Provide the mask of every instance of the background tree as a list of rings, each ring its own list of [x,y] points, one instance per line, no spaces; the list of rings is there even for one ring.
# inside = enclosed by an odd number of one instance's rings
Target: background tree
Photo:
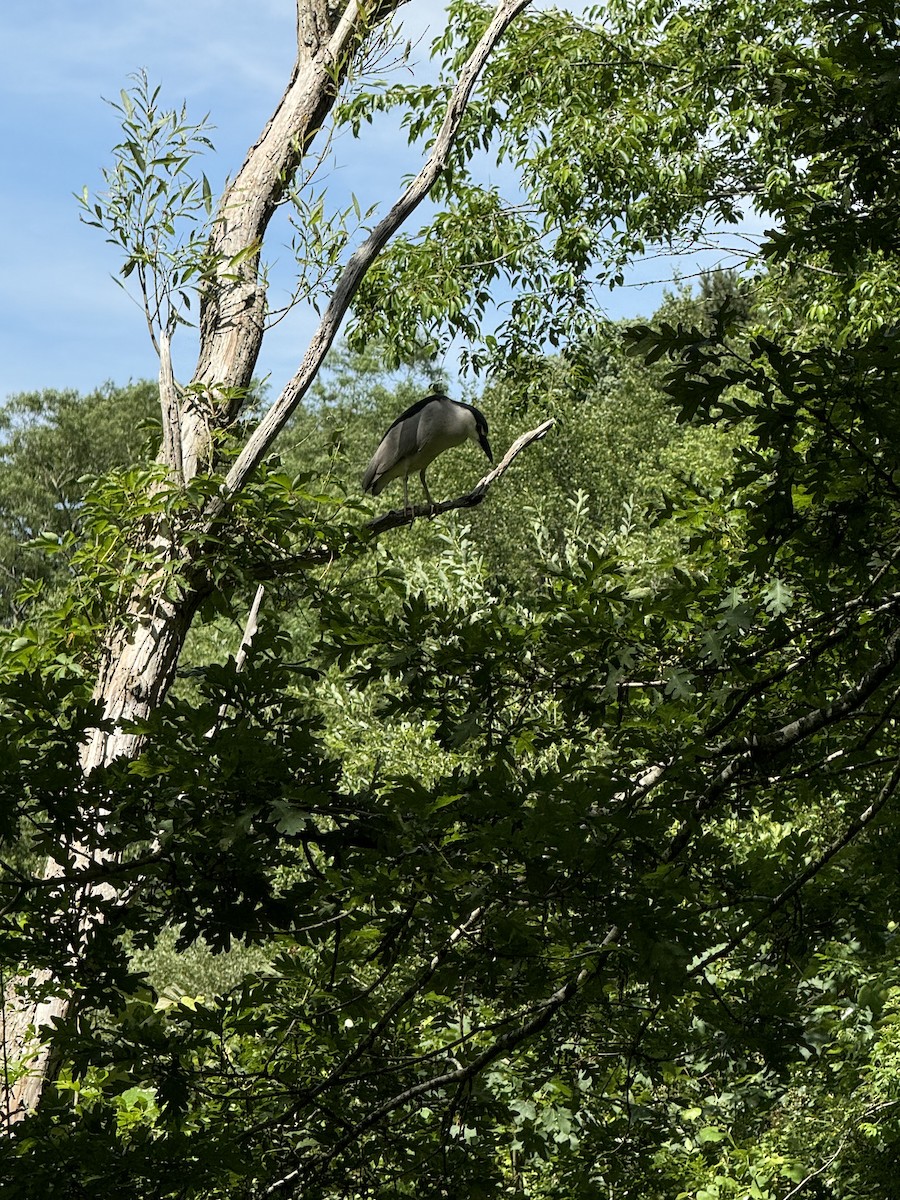
[[[60,539],[78,530],[87,478],[136,461],[150,444],[150,423],[158,413],[158,395],[153,383],[142,382],[121,388],[107,384],[83,398],[74,392],[45,391],[11,396],[3,406],[0,422],[4,437],[0,453],[0,557],[3,581],[0,587],[0,606],[7,621],[21,618],[23,609],[15,603],[16,592],[26,579],[58,580],[65,574],[60,558],[49,559],[40,549],[26,545],[46,533]]]

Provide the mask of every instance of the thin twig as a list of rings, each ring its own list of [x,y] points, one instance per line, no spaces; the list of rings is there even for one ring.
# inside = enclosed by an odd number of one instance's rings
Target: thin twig
[[[181,417],[179,397],[172,366],[170,336],[168,330],[163,330],[160,335],[159,344],[160,363],[159,380],[159,389],[163,435],[163,457],[178,484],[183,483],[183,471]]]
[[[240,673],[244,666],[254,637],[258,627],[258,615],[265,592],[264,586],[259,583],[247,619],[239,648],[235,657],[235,672]],[[211,739],[218,733],[224,720],[228,707],[227,699],[222,704],[219,710],[215,724],[207,732],[206,736]]]
[[[789,884],[767,904],[762,913],[746,922],[733,937],[704,956],[688,972],[688,977],[700,974],[713,962],[730,953],[745,941],[747,937],[767,921],[792,898],[812,879],[865,828],[872,823],[895,793],[900,785],[900,758],[898,758],[891,773],[873,802],[815,859]]]
[[[800,1192],[810,1182],[825,1171],[837,1160],[854,1130],[861,1122],[881,1111],[896,1106],[900,1101],[890,1100],[872,1106],[856,1117],[851,1118],[835,1151],[822,1165],[811,1172],[784,1196],[782,1200],[789,1200]]]

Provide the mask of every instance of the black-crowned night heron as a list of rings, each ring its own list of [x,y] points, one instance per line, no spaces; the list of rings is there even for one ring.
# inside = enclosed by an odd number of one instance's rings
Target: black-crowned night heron
[[[493,459],[488,439],[488,426],[484,416],[476,407],[452,399],[440,393],[432,393],[417,402],[400,415],[385,433],[366,470],[362,482],[363,490],[377,496],[389,482],[399,477],[403,478],[405,509],[409,509],[408,476],[418,470],[428,504],[434,504],[425,479],[425,469],[443,451],[471,440],[479,444],[492,463]]]

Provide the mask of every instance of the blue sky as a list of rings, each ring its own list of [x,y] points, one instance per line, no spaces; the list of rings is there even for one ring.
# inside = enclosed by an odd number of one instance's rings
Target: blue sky
[[[189,116],[197,120],[209,112],[216,152],[202,164],[214,187],[239,167],[284,89],[293,59],[294,21],[292,0],[113,0],[3,0],[0,16],[4,69],[0,74],[0,133],[3,149],[0,183],[0,220],[5,233],[0,274],[0,398],[15,392],[70,387],[86,391],[108,380],[120,383],[157,374],[157,363],[138,308],[112,280],[120,262],[100,231],[80,224],[74,192],[102,189],[101,167],[111,163],[110,149],[119,138],[116,115],[103,98],[117,99],[130,74],[144,68],[167,108],[187,103]],[[402,176],[419,165],[397,130],[386,123],[355,144],[348,138],[339,143],[327,183],[342,198],[354,191],[363,207],[394,200]],[[274,328],[267,337],[257,374],[268,375],[275,390],[295,371],[314,321],[311,313],[298,312]],[[408,35],[421,40],[418,58],[424,61],[430,37],[440,26],[439,0],[411,0],[405,15]],[[663,293],[659,284],[643,289],[635,286],[610,294],[610,316],[647,314]],[[277,229],[266,248],[276,286],[272,304],[289,285],[290,253]],[[173,350],[179,378],[189,377],[195,351],[189,334],[180,333]],[[650,263],[635,273],[632,283],[667,275],[666,265]]]

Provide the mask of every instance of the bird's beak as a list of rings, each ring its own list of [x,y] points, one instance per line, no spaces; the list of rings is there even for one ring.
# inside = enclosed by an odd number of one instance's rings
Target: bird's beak
[[[479,442],[490,462],[493,463],[493,458],[489,442],[485,434],[479,433]]]

